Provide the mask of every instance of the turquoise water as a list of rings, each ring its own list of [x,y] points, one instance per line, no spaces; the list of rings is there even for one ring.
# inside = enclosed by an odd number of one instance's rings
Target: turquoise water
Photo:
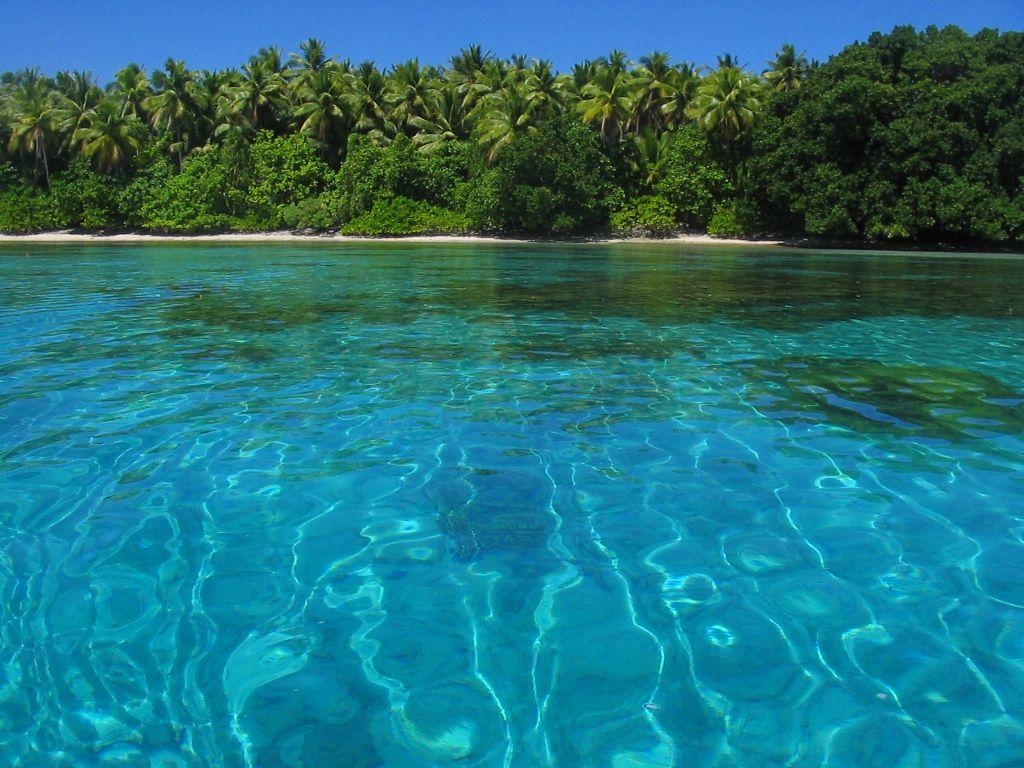
[[[304,768],[760,766],[1021,767],[1024,754],[1024,258],[681,248],[673,246],[394,246],[5,246],[0,259],[0,765]]]

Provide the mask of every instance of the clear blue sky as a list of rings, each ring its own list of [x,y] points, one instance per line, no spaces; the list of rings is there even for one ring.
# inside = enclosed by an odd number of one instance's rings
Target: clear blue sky
[[[119,67],[134,61],[152,70],[169,57],[184,59],[193,69],[215,69],[241,65],[262,46],[279,45],[289,54],[308,36],[326,40],[329,53],[358,62],[369,58],[384,66],[417,56],[424,63],[444,64],[461,47],[474,43],[503,56],[515,53],[550,59],[564,72],[574,63],[620,48],[635,58],[654,50],[668,51],[673,60],[712,64],[719,53],[731,52],[750,68],[759,70],[783,43],[790,42],[822,62],[849,43],[900,24],[924,26],[955,24],[973,33],[984,27],[1024,31],[1024,0],[846,0],[809,2],[794,0],[651,0],[643,3],[626,0],[544,0],[441,2],[426,0],[251,0],[245,3],[222,0],[172,0],[163,2],[114,0],[38,0],[5,3],[0,38],[0,72],[36,65],[49,75],[60,69],[91,70],[105,83]]]

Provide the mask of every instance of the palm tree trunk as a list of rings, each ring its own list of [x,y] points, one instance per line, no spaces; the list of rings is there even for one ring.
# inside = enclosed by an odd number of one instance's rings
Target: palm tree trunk
[[[45,136],[40,136],[37,132],[35,142],[36,147],[37,163],[41,158],[44,171],[44,176],[48,191],[50,188],[50,176],[48,166],[48,161],[45,144]]]

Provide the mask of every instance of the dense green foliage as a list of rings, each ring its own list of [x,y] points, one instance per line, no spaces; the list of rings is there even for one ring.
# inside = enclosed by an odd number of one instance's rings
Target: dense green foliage
[[[1024,34],[983,32],[973,38],[953,27],[919,34],[905,26],[850,47],[815,71],[800,90],[770,101],[755,135],[746,165],[751,190],[775,225],[816,235],[896,240],[1020,241],[1024,233]]]
[[[483,230],[522,232],[537,234],[567,234],[598,229],[606,223],[618,191],[608,180],[611,175],[611,164],[602,151],[597,136],[580,123],[566,116],[546,118],[535,126],[533,131],[515,137],[506,145],[493,164],[478,175],[468,191],[464,205],[475,227]]]
[[[421,66],[415,59],[383,72],[370,62],[356,66],[327,56],[322,41],[308,40],[287,62],[279,49],[263,49],[239,70],[195,72],[174,59],[152,75],[130,64],[104,89],[87,73],[63,72],[50,79],[31,69],[0,76],[0,232],[74,228],[182,233],[290,229],[384,235],[477,231],[553,235],[605,232],[658,236],[694,229],[724,236],[774,233],[888,241],[945,241],[988,244],[1024,241],[1024,33],[984,31],[973,37],[954,27],[921,31],[901,27],[848,47],[824,64],[810,63],[790,44],[758,76],[725,55],[714,69],[675,64],[658,52],[631,63],[621,51],[558,75],[547,61],[501,60],[474,46],[463,50],[444,68]]]

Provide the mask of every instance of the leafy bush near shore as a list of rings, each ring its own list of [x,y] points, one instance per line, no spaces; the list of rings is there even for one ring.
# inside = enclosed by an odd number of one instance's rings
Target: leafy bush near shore
[[[141,207],[141,227],[152,231],[168,233],[212,232],[232,229],[237,220],[233,213],[238,210],[242,194],[233,182],[231,165],[226,161],[224,148],[212,148],[187,159],[179,173],[167,176],[161,184],[150,187]]]
[[[67,170],[53,179],[49,199],[55,225],[58,229],[79,228],[102,231],[119,228],[123,220],[119,202],[124,183],[124,177],[106,175],[95,172],[83,157],[75,160]]]
[[[674,206],[676,218],[681,225],[690,228],[703,228],[708,225],[716,205],[733,194],[734,188],[722,163],[714,156],[709,138],[697,126],[691,125],[679,129],[674,136],[665,161],[661,179],[654,186],[656,193]]]
[[[719,237],[749,237],[757,234],[763,229],[759,223],[756,211],[747,202],[735,200],[719,203],[716,207],[707,227],[707,233],[712,236]]]
[[[265,130],[250,147],[242,160],[238,182],[240,190],[237,212],[241,227],[248,230],[277,230],[287,226],[290,219],[289,209],[322,192],[331,174],[329,166],[318,157],[315,146],[302,135],[276,136]]]
[[[469,228],[467,218],[457,212],[442,208],[424,201],[417,201],[400,196],[376,202],[370,211],[355,218],[342,227],[342,233],[350,235],[379,236],[392,236],[434,234],[458,234],[467,232]]]
[[[37,189],[29,187],[12,187],[0,190],[0,233],[23,234],[52,230],[59,228],[47,195]]]
[[[506,231],[550,235],[562,235],[596,230],[607,226],[610,211],[622,203],[622,191],[610,182],[612,167],[608,158],[602,151],[596,135],[577,121],[561,116],[542,121],[534,131],[520,133],[503,149],[493,166],[487,168],[474,178],[466,191],[464,202],[466,213],[474,229],[485,231]]]
[[[679,229],[676,207],[665,198],[657,195],[648,195],[629,201],[611,216],[611,224],[614,232],[632,236],[664,237]]]
[[[337,230],[342,226],[341,212],[343,205],[341,194],[337,189],[333,187],[320,194],[281,208],[281,214],[285,229],[305,231],[319,231],[324,232]]]
[[[57,228],[49,198],[42,190],[20,181],[14,167],[8,163],[0,163],[0,232],[22,234]]]

